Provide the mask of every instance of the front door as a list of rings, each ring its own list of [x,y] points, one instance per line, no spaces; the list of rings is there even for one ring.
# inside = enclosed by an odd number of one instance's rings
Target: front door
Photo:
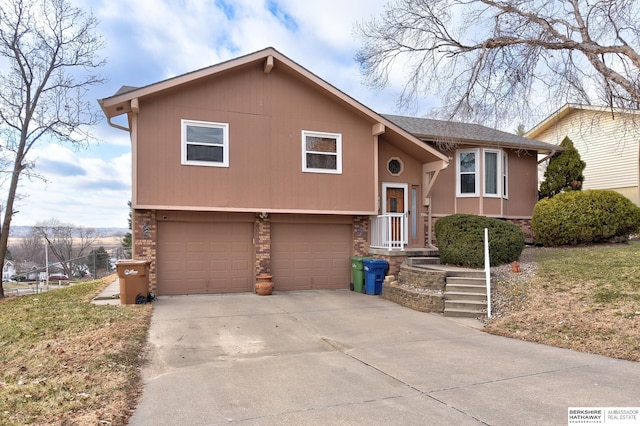
[[[382,213],[391,215],[391,234],[390,236],[393,241],[400,241],[404,244],[408,244],[408,223],[407,219],[408,195],[408,184],[403,184],[383,183],[383,188],[384,200],[382,208]]]

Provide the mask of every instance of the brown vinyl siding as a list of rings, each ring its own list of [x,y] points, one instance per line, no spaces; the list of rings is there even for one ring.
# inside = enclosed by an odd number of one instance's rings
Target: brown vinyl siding
[[[136,163],[138,180],[137,205],[244,210],[267,209],[314,211],[366,212],[375,210],[374,140],[371,134],[371,123],[314,89],[276,67],[270,74],[263,74],[262,69],[253,66],[228,74],[220,75],[204,84],[194,84],[166,94],[141,101],[138,123],[138,142]],[[229,167],[181,166],[181,119],[229,123]],[[342,133],[342,174],[302,173],[302,130]]]

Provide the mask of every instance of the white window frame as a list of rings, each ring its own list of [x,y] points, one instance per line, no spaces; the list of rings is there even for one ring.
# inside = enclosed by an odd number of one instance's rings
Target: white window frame
[[[312,173],[341,174],[342,172],[342,135],[339,133],[333,133],[313,131],[304,130],[301,132],[302,160],[302,171]],[[334,154],[323,152],[306,151],[306,140],[307,136],[334,139],[336,140],[336,153]],[[336,155],[336,169],[327,169],[307,167],[307,155],[308,153],[324,155]]]
[[[476,148],[477,149],[467,149],[457,150],[456,155],[456,189],[457,197],[478,197],[479,195],[480,179],[479,181],[480,161],[480,150]],[[475,153],[475,169],[473,173],[475,177],[475,192],[471,193],[463,193],[461,186],[461,178],[460,161],[462,153]],[[464,174],[472,174],[467,172]]]
[[[508,199],[508,182],[509,184],[508,175],[508,154],[506,151],[502,151],[502,180],[503,188],[502,195],[503,193],[503,198]]]
[[[491,198],[498,198],[502,197],[502,182],[504,177],[502,173],[502,163],[503,161],[502,150],[498,149],[482,149],[483,192],[483,196]],[[487,187],[488,181],[486,177],[487,170],[486,163],[486,154],[488,153],[495,154],[496,158],[496,169],[495,173],[496,187],[496,192],[488,192]]]
[[[229,124],[226,123],[181,119],[181,164],[184,165],[206,166],[213,167],[229,167]],[[222,162],[197,160],[197,161],[187,159],[187,145],[201,145],[196,142],[191,142],[187,140],[187,126],[208,127],[210,128],[223,129],[223,141],[222,145],[223,153],[223,158]]]

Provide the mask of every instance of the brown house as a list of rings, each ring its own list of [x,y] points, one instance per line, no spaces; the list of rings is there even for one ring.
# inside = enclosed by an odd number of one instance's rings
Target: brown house
[[[350,279],[350,256],[374,252],[382,256],[417,254],[432,244],[431,225],[435,218],[455,213],[475,213],[528,223],[537,197],[537,154],[548,152],[556,147],[479,126],[377,114],[270,47],[233,60],[140,88],[123,87],[116,95],[98,101],[111,125],[130,132],[132,142],[134,258],[152,260],[150,278],[152,290],[159,295],[252,291],[256,274],[271,272],[277,290],[349,288]],[[114,125],[110,119],[126,113],[128,126]]]

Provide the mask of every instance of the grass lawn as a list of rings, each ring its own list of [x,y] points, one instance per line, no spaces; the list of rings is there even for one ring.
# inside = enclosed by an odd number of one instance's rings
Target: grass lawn
[[[536,266],[535,273],[524,279],[503,279],[496,283],[497,298],[507,300],[502,309],[503,313],[490,320],[485,330],[491,333],[579,351],[594,353],[627,360],[640,361],[640,241],[633,241],[627,244],[612,244],[570,248],[527,248],[523,254],[521,263],[533,262]]]
[[[81,425],[93,424],[124,425],[129,418],[141,389],[140,367],[152,309],[152,305],[92,305],[89,300],[117,277],[113,275],[104,279],[80,283],[38,294],[0,299],[0,425],[50,424]]]

